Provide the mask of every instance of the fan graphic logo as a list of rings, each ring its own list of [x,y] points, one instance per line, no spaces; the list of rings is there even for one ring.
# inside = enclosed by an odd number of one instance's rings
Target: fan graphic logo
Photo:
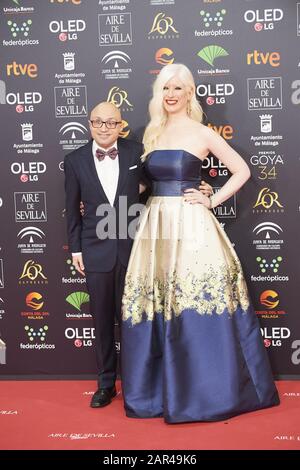
[[[266,259],[261,257],[257,257],[256,260],[259,266],[261,273],[265,273],[268,271],[272,271],[273,273],[277,273],[279,269],[280,265],[283,260],[284,259],[280,256],[275,257],[277,258],[273,258],[269,263]]]
[[[90,319],[92,318],[91,314],[83,312],[82,309],[83,304],[87,304],[90,300],[89,296],[86,292],[82,291],[76,291],[78,292],[74,292],[67,297],[66,300],[69,304],[73,306],[77,311],[76,313],[66,313],[66,318],[69,319]]]
[[[36,263],[32,260],[28,260],[25,264],[23,270],[23,271],[19,279],[19,284],[47,284],[48,282],[47,277],[44,275],[42,265]]]
[[[224,57],[229,55],[227,51],[223,48],[219,46],[214,45],[210,45],[205,47],[198,52],[197,55],[211,66],[214,66],[214,61],[219,57]]]
[[[43,342],[45,342],[46,336],[46,334],[48,330],[48,326],[46,325],[37,329],[35,329],[27,325],[24,328],[26,332],[30,342],[38,341]]]
[[[104,55],[101,61],[102,65],[101,66],[101,74],[107,79],[128,79],[133,69],[127,65],[131,60],[130,56],[126,53],[122,51],[118,50],[114,50]]]
[[[6,345],[4,341],[0,338],[0,364],[5,365],[6,363]]]
[[[159,12],[155,17],[151,28],[148,34],[149,38],[158,39],[174,39],[179,37],[179,33],[175,27],[173,18],[169,16],[162,12]]]
[[[116,86],[113,86],[109,91],[108,96],[106,101],[107,101],[113,104],[118,108],[122,108],[122,111],[126,110],[127,111],[131,111],[133,110],[133,106],[130,102],[128,98],[128,92]]]
[[[253,207],[253,209],[254,209],[261,206],[263,209],[258,210],[257,208],[256,212],[283,212],[283,205],[280,203],[278,193],[274,191],[270,191],[270,189],[266,187],[259,192],[258,197]]]

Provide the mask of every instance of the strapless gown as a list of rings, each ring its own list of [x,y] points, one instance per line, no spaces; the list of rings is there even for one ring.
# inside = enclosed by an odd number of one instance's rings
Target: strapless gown
[[[122,384],[126,414],[130,417],[143,418],[162,417],[169,423],[223,420],[238,414],[276,405],[279,401],[257,319],[250,301],[240,262],[226,234],[211,211],[200,204],[191,205],[183,201],[183,190],[190,187],[198,188],[201,177],[201,160],[185,150],[155,150],[148,156],[145,166],[148,176],[152,181],[152,194],[141,216],[127,271],[123,300],[122,327]]]

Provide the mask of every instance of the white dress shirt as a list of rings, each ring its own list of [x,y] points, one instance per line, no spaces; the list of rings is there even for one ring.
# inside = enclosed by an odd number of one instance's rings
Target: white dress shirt
[[[118,155],[114,160],[108,156],[107,156],[100,162],[96,156],[96,151],[98,148],[104,152],[108,150],[103,148],[99,147],[93,139],[92,150],[93,156],[96,169],[98,177],[108,200],[111,206],[113,206],[114,201],[116,194],[119,176],[119,159]],[[117,141],[108,149],[113,148],[111,147],[117,148]],[[77,253],[72,253],[73,256],[82,254],[79,252]]]

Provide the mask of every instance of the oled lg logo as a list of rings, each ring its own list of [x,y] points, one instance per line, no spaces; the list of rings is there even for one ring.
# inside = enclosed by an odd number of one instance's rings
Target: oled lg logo
[[[196,93],[199,98],[206,98],[206,103],[211,106],[212,105],[225,104],[228,97],[233,95],[235,91],[234,85],[231,83],[218,83],[213,85],[211,84],[205,85],[207,84],[199,84],[196,89]]]
[[[39,180],[39,175],[45,173],[47,168],[45,163],[43,162],[30,162],[24,163],[26,162],[18,163],[20,162],[15,162],[11,164],[11,172],[16,175],[20,175],[20,178],[19,176],[21,182],[35,182]]]
[[[263,327],[265,328],[261,328],[261,333],[264,339],[264,344],[266,348],[273,346],[274,347],[281,347],[282,345],[282,340],[288,339],[290,337],[291,333],[289,328],[285,327]]]
[[[80,19],[75,20],[71,19],[66,21],[62,20],[58,21],[54,20],[49,23],[49,29],[51,33],[58,35],[58,39],[63,42],[70,40],[78,40],[78,33],[83,32],[86,28],[86,24],[84,20]]]
[[[95,329],[93,328],[66,328],[65,332],[65,336],[68,340],[72,340],[76,348],[85,347],[90,347],[93,345],[93,341],[95,338]]]
[[[11,105],[15,107],[17,113],[29,112],[33,112],[35,110],[35,106],[42,102],[42,97],[41,93],[37,92],[19,92],[17,93],[7,93],[6,100],[7,104]]]
[[[244,14],[244,21],[250,24],[254,22],[254,30],[258,32],[263,31],[274,30],[275,24],[282,20],[283,16],[283,10],[278,8],[273,9],[255,10],[247,10]]]

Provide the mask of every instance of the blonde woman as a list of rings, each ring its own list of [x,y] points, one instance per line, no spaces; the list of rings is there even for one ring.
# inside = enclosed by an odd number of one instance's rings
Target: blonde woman
[[[202,110],[195,96],[195,84],[190,70],[182,64],[170,64],[162,69],[153,86],[153,97],[149,103],[150,120],[143,138],[145,170],[152,183],[152,194],[142,215],[127,270],[123,300],[122,345],[122,385],[127,416],[140,418],[163,417],[167,423],[223,420],[238,414],[276,405],[279,401],[255,313],[251,305],[240,262],[229,240],[211,210],[231,197],[250,177],[249,168],[240,155],[216,133],[202,124]],[[202,163],[210,152],[228,168],[232,175],[220,191],[208,198],[198,190]]]

